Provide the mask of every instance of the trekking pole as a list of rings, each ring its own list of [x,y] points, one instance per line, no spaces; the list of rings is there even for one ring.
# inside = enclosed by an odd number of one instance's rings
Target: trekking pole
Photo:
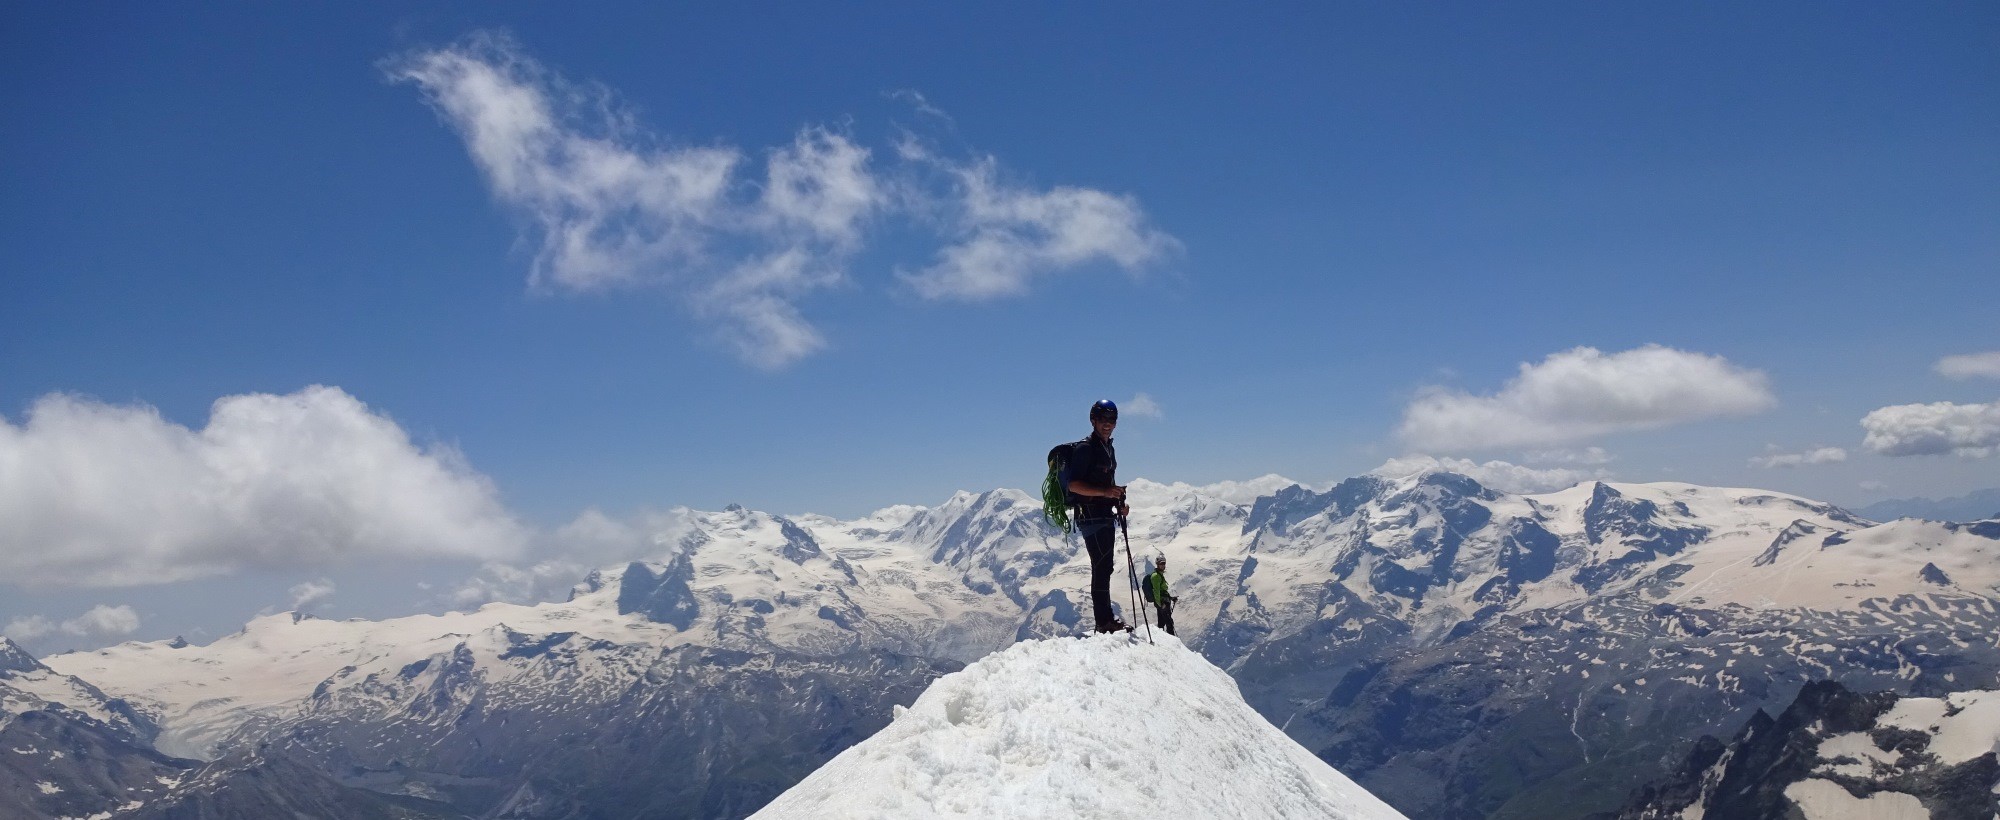
[[[1146,634],[1149,645],[1153,645],[1153,641],[1150,631],[1150,623],[1147,615],[1137,602],[1137,593],[1139,581],[1129,542],[1129,530],[1127,526],[1127,517],[1122,512],[1119,516],[1119,526],[1124,539],[1128,560],[1128,574],[1131,579],[1131,597],[1134,603],[1133,609],[1138,612],[1146,629]]]

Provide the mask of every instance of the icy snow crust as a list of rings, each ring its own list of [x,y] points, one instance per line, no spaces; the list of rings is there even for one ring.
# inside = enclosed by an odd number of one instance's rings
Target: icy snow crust
[[[1856,798],[1835,781],[1814,778],[1800,781],[1787,787],[1784,793],[1796,806],[1806,820],[1931,820],[1931,815],[1918,799],[1912,795],[1894,792],[1879,792],[1864,798]]]
[[[828,818],[1297,818],[1397,819],[1402,816],[1269,724],[1243,701],[1232,678],[1169,636],[1155,632],[1156,646],[1121,635],[1022,642],[934,682],[919,699],[879,733],[844,752],[752,816],[761,820],[824,820]]]
[[[1926,820],[1931,816],[1916,796],[1886,788],[1864,798],[1856,797],[1829,776],[1889,785],[1906,776],[1902,751],[1881,749],[1869,730],[1831,735],[1820,740],[1812,777],[1790,784],[1784,792],[1807,820],[1851,820],[1858,818],[1890,820]],[[1976,690],[1953,693],[1941,698],[1903,697],[1875,721],[1876,728],[1894,727],[1929,735],[1918,757],[1943,765],[1958,765],[1987,753],[2000,752],[2000,690]]]
[[[2000,753],[2000,690],[1978,690],[1954,693],[1942,698],[1903,698],[1878,720],[1878,724],[1929,733],[1932,737],[1926,750],[1945,764],[1958,764],[1991,752]],[[1835,737],[1833,740],[1851,740],[1854,746],[1862,745],[1869,739],[1863,733]],[[1836,757],[1824,743],[1820,755],[1824,760]],[[1894,760],[1878,750],[1874,753],[1889,762]]]

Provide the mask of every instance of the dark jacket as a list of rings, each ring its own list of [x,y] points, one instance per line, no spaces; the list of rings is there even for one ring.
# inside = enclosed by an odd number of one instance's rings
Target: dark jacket
[[[1096,496],[1081,496],[1067,490],[1070,482],[1080,480],[1092,485],[1108,487],[1116,485],[1116,452],[1111,440],[1101,438],[1094,433],[1089,437],[1078,442],[1073,447],[1060,477],[1070,506],[1081,508],[1085,518],[1111,517],[1116,503],[1114,499]]]

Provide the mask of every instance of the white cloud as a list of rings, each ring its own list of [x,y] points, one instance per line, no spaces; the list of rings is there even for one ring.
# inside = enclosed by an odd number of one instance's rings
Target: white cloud
[[[290,609],[295,612],[304,612],[316,605],[331,599],[337,590],[335,584],[329,579],[322,578],[312,581],[304,582],[294,586],[288,591],[291,598]]]
[[[417,83],[434,106],[460,131],[472,156],[501,200],[519,209],[534,222],[544,238],[533,269],[535,281],[588,290],[637,280],[659,266],[699,260],[709,232],[722,217],[732,176],[743,157],[733,148],[652,149],[612,107],[607,93],[572,86],[524,55],[506,38],[482,34],[458,46],[418,54],[388,67],[393,78]]]
[[[869,166],[870,151],[825,128],[803,128],[791,144],[769,152],[761,194],[738,175],[744,153],[733,147],[664,148],[615,108],[610,93],[572,85],[530,59],[506,38],[481,34],[455,47],[423,52],[387,66],[392,78],[413,82],[462,136],[497,198],[520,213],[535,227],[540,241],[531,279],[535,284],[584,291],[634,286],[677,287],[690,296],[699,314],[734,328],[725,332],[731,347],[747,361],[762,367],[781,367],[824,346],[791,303],[805,292],[841,282],[845,260],[860,243],[863,223],[889,200]],[[811,264],[781,262],[804,255]]]
[[[762,214],[781,230],[802,229],[812,237],[830,242],[841,248],[860,244],[860,225],[886,202],[886,192],[868,168],[870,152],[825,129],[812,128],[800,133],[793,145],[773,152],[768,164],[768,178],[762,199]]]
[[[955,125],[955,120],[946,112],[931,104],[923,94],[913,89],[898,89],[885,94],[888,98],[909,104],[917,113],[937,118],[949,125]]]
[[[1865,480],[1859,483],[1859,488],[1870,491],[1879,491],[1887,489],[1889,485],[1883,482],[1875,480]]]
[[[1460,458],[1439,458],[1423,455],[1415,455],[1399,458],[1392,458],[1371,472],[1385,477],[1400,478],[1430,471],[1445,471],[1467,476],[1489,488],[1510,493],[1537,493],[1563,489],[1584,481],[1603,477],[1607,474],[1602,470],[1590,471],[1568,468],[1536,468],[1495,460],[1482,463]]]
[[[1863,445],[1873,452],[1888,456],[1935,455],[1952,454],[1973,458],[1987,457],[2000,450],[2000,400],[1990,404],[1960,404],[1944,402],[1890,406],[1871,411],[1860,421],[1866,432]]]
[[[471,610],[488,603],[499,602],[527,604],[565,600],[568,592],[595,567],[565,559],[551,559],[524,566],[496,562],[483,565],[479,571],[445,596],[445,603],[454,609]]]
[[[814,267],[822,261],[799,249],[788,249],[772,255],[748,260],[705,289],[696,302],[702,314],[721,319],[719,337],[745,361],[764,369],[778,369],[825,347],[825,338],[803,316],[790,298],[806,291],[840,281],[843,276],[838,269]]]
[[[552,534],[551,543],[562,555],[578,557],[596,564],[633,560],[656,556],[664,550],[669,541],[690,530],[689,512],[680,507],[666,514],[642,513],[628,520],[617,519],[592,507]]]
[[[1252,505],[1258,498],[1275,493],[1287,487],[1297,485],[1316,490],[1323,489],[1274,474],[1268,474],[1248,481],[1227,480],[1192,488],[1197,491],[1214,498],[1241,505]]]
[[[978,298],[1022,292],[1036,275],[1105,259],[1133,273],[1175,245],[1169,236],[1146,228],[1136,201],[1081,187],[1036,191],[999,183],[994,159],[961,165],[904,150],[900,167],[933,173],[886,174],[872,165],[873,151],[826,127],[804,126],[790,144],[766,152],[761,181],[743,151],[733,146],[671,147],[636,124],[607,90],[570,83],[527,56],[507,37],[480,33],[452,47],[423,51],[384,64],[392,79],[413,83],[461,137],[498,201],[523,216],[537,246],[530,282],[542,287],[581,291],[636,287],[666,288],[686,298],[696,316],[718,327],[723,344],[745,361],[768,370],[783,367],[828,346],[797,304],[811,293],[847,283],[849,261],[863,249],[870,222],[892,214],[920,216],[920,227],[949,229],[951,237],[936,267],[907,277],[927,298]],[[917,93],[894,94],[941,116]]]
[[[18,617],[9,621],[4,627],[0,627],[0,634],[19,642],[32,641],[54,633],[58,628],[58,624],[45,616],[35,615],[36,616]]]
[[[1177,481],[1164,484],[1144,479],[1135,479],[1129,488],[1133,494],[1135,506],[1143,503],[1148,509],[1168,502],[1175,496],[1191,492],[1234,504],[1250,506],[1258,499],[1295,485],[1314,490],[1325,489],[1274,474],[1265,475],[1245,481],[1227,480],[1199,486]]]
[[[216,400],[206,427],[197,431],[165,420],[151,407],[113,405],[56,393],[37,399],[19,427],[0,418],[0,579],[24,585],[119,586],[165,583],[247,568],[308,568],[372,558],[498,558],[516,555],[527,542],[527,531],[504,510],[491,483],[448,448],[419,448],[398,425],[337,388],[314,386],[288,395],[246,394]]]
[[[1979,377],[2000,379],[2000,351],[1947,356],[1940,359],[1934,366],[1935,371],[1944,376],[1955,379],[1967,379]]]
[[[1528,463],[1580,464],[1593,466],[1608,464],[1617,458],[1600,446],[1591,446],[1580,450],[1561,449],[1530,451],[1522,455],[1523,460]]]
[[[1154,418],[1162,418],[1164,414],[1163,409],[1153,397],[1146,393],[1138,393],[1128,402],[1121,409],[1123,413]]]
[[[669,555],[683,536],[693,531],[690,510],[679,507],[664,513],[648,511],[619,519],[590,508],[542,541],[540,558],[518,563],[490,562],[441,597],[444,604],[464,610],[492,602],[527,603],[567,599],[569,591],[593,570],[637,560],[659,560]]]
[[[1091,189],[1065,186],[1040,192],[1001,181],[996,160],[990,157],[962,165],[952,164],[906,144],[904,156],[941,165],[956,180],[959,194],[950,218],[960,238],[940,251],[936,262],[926,269],[900,275],[920,297],[936,300],[977,301],[1024,294],[1034,278],[1096,262],[1109,262],[1135,275],[1180,248],[1177,240],[1149,227],[1137,200]]]
[[[139,630],[141,619],[132,607],[125,605],[116,606],[98,605],[79,616],[59,623],[40,615],[13,619],[0,629],[0,633],[17,640],[30,641],[58,633],[79,637],[118,636],[128,635]]]
[[[124,605],[114,607],[99,605],[76,618],[65,621],[60,628],[67,634],[78,636],[127,635],[138,630],[141,620],[132,607]]]
[[[1836,447],[1818,447],[1799,453],[1780,453],[1774,452],[1748,459],[1751,466],[1769,469],[1774,468],[1787,468],[1841,462],[1847,460],[1848,454],[1845,449]]]
[[[1522,363],[1519,374],[1490,397],[1439,387],[1426,388],[1406,410],[1398,433],[1405,441],[1423,449],[1456,450],[1552,445],[1624,431],[1650,429],[1711,418],[1755,414],[1776,405],[1763,373],[1731,365],[1724,358],[1651,345],[1608,355],[1587,346],[1553,354],[1538,364]]]

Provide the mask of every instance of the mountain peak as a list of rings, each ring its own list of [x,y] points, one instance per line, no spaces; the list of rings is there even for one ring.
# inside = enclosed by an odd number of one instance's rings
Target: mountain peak
[[[0,672],[30,672],[46,669],[33,656],[5,636],[0,636]]]
[[[1142,819],[1162,814],[1190,817],[1318,817],[1386,820],[1403,816],[1313,755],[1249,708],[1228,675],[1165,634],[1155,633],[1156,646],[1135,643],[1123,635],[1022,642],[939,679],[883,730],[835,758],[753,816],[765,820],[849,816],[996,817],[1067,816]]]

